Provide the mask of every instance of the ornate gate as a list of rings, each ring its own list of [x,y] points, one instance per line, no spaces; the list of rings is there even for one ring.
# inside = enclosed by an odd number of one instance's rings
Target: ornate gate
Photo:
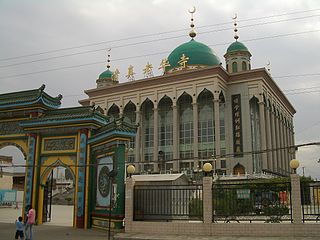
[[[46,183],[43,187],[44,188],[43,192],[44,196],[43,203],[43,207],[42,216],[43,214],[42,221],[45,222],[50,222],[51,220],[51,211],[53,192],[53,170],[52,170]]]
[[[113,183],[117,188],[117,197],[124,199],[124,159],[125,145],[135,133],[135,129],[121,120],[110,122],[101,109],[93,106],[66,108],[60,108],[62,96],[53,97],[44,92],[44,85],[37,89],[0,95],[0,149],[5,146],[14,145],[22,151],[26,160],[24,206],[30,205],[37,211],[37,223],[40,224],[51,219],[50,210],[50,188],[46,181],[55,167],[62,166],[68,168],[73,175],[75,183],[74,194],[74,226],[81,228],[88,228],[94,223],[93,215],[98,212],[102,220],[116,211],[116,217],[122,216],[125,211],[120,199],[117,208],[103,208],[98,211],[92,207],[96,200],[94,197],[96,190],[94,179],[101,156],[106,153],[111,156],[110,160],[119,174],[113,179]]]

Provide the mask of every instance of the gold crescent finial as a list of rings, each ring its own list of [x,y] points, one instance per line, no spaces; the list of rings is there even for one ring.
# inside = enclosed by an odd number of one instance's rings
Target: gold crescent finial
[[[194,5],[192,9],[193,10],[188,10],[188,12],[192,14],[195,13],[196,9]]]
[[[190,23],[191,31],[190,30],[189,35],[192,39],[196,36],[196,32],[194,30],[194,25],[195,27],[194,22],[193,14],[194,14],[196,10],[195,6],[193,6],[192,10],[189,9],[188,11],[191,15],[191,25]]]
[[[234,17],[231,19],[236,20],[237,18],[237,13],[235,13]]]
[[[234,31],[235,35],[234,34],[234,39],[237,41],[239,37],[237,33],[238,32],[237,25],[237,13],[235,13],[234,17],[231,18],[234,20],[234,25],[233,23],[234,27]]]
[[[111,48],[107,48],[107,69],[111,68],[110,67],[110,56]]]
[[[270,70],[270,66],[271,64],[269,59],[267,65],[267,71],[270,72],[271,68]]]

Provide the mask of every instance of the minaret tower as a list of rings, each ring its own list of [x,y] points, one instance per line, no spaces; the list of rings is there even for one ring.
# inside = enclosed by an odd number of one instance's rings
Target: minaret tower
[[[193,40],[196,36],[196,33],[194,29],[195,25],[194,24],[194,19],[193,14],[195,13],[196,9],[194,6],[192,10],[188,10],[191,15],[191,23],[190,25],[191,29],[189,33],[189,35]]]
[[[107,51],[107,70],[100,74],[98,79],[96,80],[97,86],[97,88],[101,88],[107,86],[113,85],[118,83],[118,77],[119,71],[116,69],[114,72],[110,71],[110,53],[111,49],[109,48]]]
[[[251,70],[251,64],[250,62],[251,54],[247,48],[244,44],[238,41],[239,37],[238,35],[237,22],[237,17],[236,13],[234,18],[233,16],[234,24],[234,36],[235,42],[234,42],[229,46],[225,55],[224,55],[226,62],[226,68],[228,73],[235,73],[243,71]]]

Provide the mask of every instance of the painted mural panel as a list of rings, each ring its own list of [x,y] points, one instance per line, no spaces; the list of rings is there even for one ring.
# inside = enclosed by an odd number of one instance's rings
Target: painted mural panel
[[[99,207],[108,207],[110,202],[111,190],[109,174],[113,169],[113,157],[111,156],[107,156],[102,158],[98,159],[97,176],[96,183],[97,181],[96,202],[96,206]]]
[[[81,133],[80,138],[80,143],[78,167],[78,178],[77,197],[77,203],[78,201],[77,208],[77,217],[82,217],[84,212],[84,198],[85,178],[85,170],[86,152],[87,140],[87,136],[85,133]]]
[[[241,95],[239,94],[235,95],[232,95],[232,109],[233,129],[233,139],[234,153],[234,157],[243,157],[243,142],[242,129],[241,110]]]
[[[35,158],[36,137],[36,136],[37,135],[30,135],[29,140],[29,152],[27,161],[26,174],[26,179],[25,198],[25,206],[31,205],[32,196],[33,174],[33,169]]]
[[[76,141],[75,137],[71,137],[69,138],[47,138],[43,139],[43,152],[60,151],[75,150],[76,148]]]
[[[14,134],[19,134],[24,133],[22,128],[19,125],[19,121],[12,121],[10,122],[4,122],[0,123],[0,133],[1,135]]]

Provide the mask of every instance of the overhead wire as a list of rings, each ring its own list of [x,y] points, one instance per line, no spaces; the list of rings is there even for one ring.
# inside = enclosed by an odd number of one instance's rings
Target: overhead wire
[[[183,29],[168,31],[166,31],[157,33],[145,34],[123,38],[108,41],[104,41],[95,43],[86,44],[75,46],[64,48],[62,48],[46,51],[30,54],[23,55],[12,57],[4,58],[0,59],[0,61],[5,61],[34,56],[41,55],[63,51],[92,46],[109,44],[115,42],[125,41],[135,39],[161,35],[166,34],[189,30],[187,29],[189,28],[185,28]],[[320,9],[309,9],[311,10],[296,11],[292,12],[273,15],[266,16],[262,17],[258,17],[246,19],[238,20],[238,22],[243,22],[252,21],[270,18],[278,17],[303,13],[310,12],[319,11]],[[218,26],[224,25],[232,23],[231,21],[227,22],[214,24],[211,24],[202,26],[198,26],[197,29],[205,28],[209,27]],[[307,16],[305,17],[299,18],[295,18],[294,20],[309,17]]]
[[[156,39],[137,42],[117,45],[98,49],[90,50],[79,52],[50,57],[39,59],[27,61],[16,63],[4,65],[0,65],[0,68],[4,68],[22,65],[27,64],[56,59],[73,56],[91,53],[96,52],[105,51],[110,48],[114,49],[127,47],[132,46],[136,46],[141,44],[152,43],[161,41],[165,41],[175,39],[181,38],[187,36],[184,34],[182,35],[174,36]],[[274,21],[263,23],[259,23],[248,25],[237,27],[239,28],[243,28],[256,26],[277,23],[286,21],[297,20],[309,17],[320,17],[320,13],[319,15],[306,16],[304,17],[288,19]],[[263,39],[279,37],[284,36],[290,36],[294,35],[301,34],[316,32],[320,31],[320,30],[309,30],[311,31],[306,31],[302,32],[287,34],[286,35],[282,34],[269,37],[264,37],[246,40],[243,40],[243,42],[253,41]],[[213,30],[204,32],[200,32],[198,33],[199,35],[203,34],[207,34],[217,32],[229,30],[230,30],[234,29],[229,27],[228,28]],[[210,46],[216,46],[229,44],[230,42],[228,43],[224,43],[209,45]]]
[[[255,155],[262,154],[274,151],[279,151],[284,150],[295,152],[298,147],[313,146],[315,146],[320,145],[320,142],[309,142],[307,143],[303,143],[298,145],[294,145],[282,147],[253,151],[247,151],[238,153],[238,152],[229,153],[218,155],[212,155],[211,157],[200,159],[202,160],[206,160],[208,161],[217,159],[221,159],[231,157],[233,157],[237,155]],[[61,166],[58,162],[55,166],[55,164],[39,164],[41,165],[34,164],[30,165],[26,164],[18,164],[4,165],[0,165],[0,167],[4,168],[25,167],[54,167]],[[86,164],[68,164],[69,167],[81,167],[105,165],[115,165],[112,163],[88,163],[90,164],[84,163]],[[143,164],[154,163],[161,163],[160,161],[156,161],[152,160],[153,161],[137,162],[124,162],[127,163],[139,163]],[[171,160],[167,160],[163,162],[172,162],[188,160],[189,159],[173,159]]]
[[[14,75],[0,76],[0,79],[4,79],[8,78],[17,77],[36,74],[55,71],[66,69],[76,68],[81,67],[105,63],[105,61],[97,61],[99,62],[86,63],[77,65],[65,66],[56,68],[37,71],[26,73],[16,74]],[[320,32],[320,28],[319,30],[315,30],[309,31],[300,32],[284,34],[277,35],[259,38],[251,39],[247,39],[242,42],[261,40],[271,38],[282,37],[308,33],[315,32]],[[165,51],[163,52],[159,52],[148,54],[138,55],[121,58],[119,58],[113,59],[113,62],[121,61],[131,59],[139,58],[143,57],[159,55],[169,53],[169,51]],[[220,43],[218,44],[214,44],[208,46],[211,46],[226,45],[229,43]],[[300,76],[305,76],[309,75],[311,76],[312,74],[303,74]],[[320,75],[317,73],[313,74],[315,75]],[[287,76],[283,76],[281,77],[285,77]],[[289,75],[292,76],[294,75]]]

